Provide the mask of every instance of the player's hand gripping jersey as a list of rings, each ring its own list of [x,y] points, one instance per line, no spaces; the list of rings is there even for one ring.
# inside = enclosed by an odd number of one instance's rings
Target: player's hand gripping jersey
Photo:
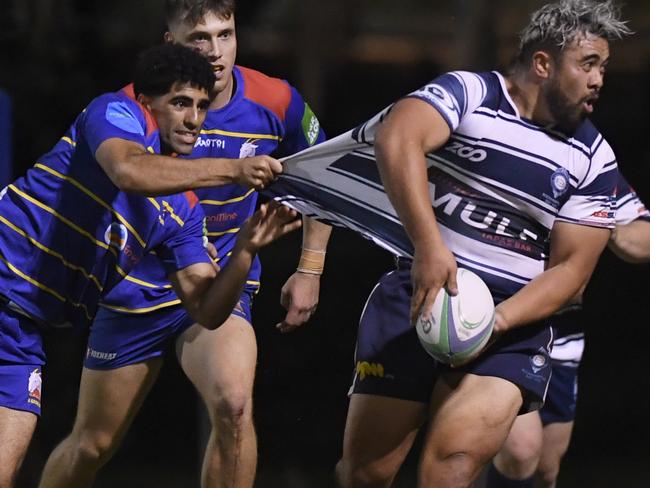
[[[149,198],[123,193],[113,184],[93,156],[101,143],[107,139],[118,138],[136,142],[152,152],[159,152],[159,137],[155,122],[149,113],[133,99],[132,90],[126,89],[120,92],[102,95],[94,100],[76,120],[66,135],[20,179],[0,192],[0,294],[11,302],[11,306],[42,322],[59,325],[69,322],[76,324],[86,323],[94,317],[99,298],[125,277],[144,255],[155,255],[168,274],[198,262],[209,262],[203,240],[203,211],[185,195]]]
[[[200,136],[190,158],[212,157],[239,158],[268,154],[277,157],[289,155],[323,141],[325,136],[316,117],[297,91],[286,82],[243,67],[235,67],[233,71],[235,87],[231,101],[221,109],[209,111]],[[227,260],[235,243],[236,235],[242,224],[254,212],[257,201],[257,191],[237,184],[196,190],[206,216],[208,238],[217,248],[219,265],[223,266]],[[147,257],[132,274],[107,296],[101,305],[109,309],[129,313],[144,313],[180,303],[171,287],[159,262],[154,257]],[[261,268],[257,256],[247,279],[246,292],[254,293],[258,290]]]
[[[510,296],[543,271],[548,261],[550,231],[555,221],[610,228],[614,225],[613,201],[616,183],[617,167],[612,149],[587,119],[571,137],[536,125],[520,116],[506,89],[503,77],[497,72],[484,73],[452,72],[444,75],[409,95],[432,105],[446,120],[452,132],[445,146],[426,156],[431,200],[443,238],[461,266],[478,273],[488,285],[497,303]],[[309,215],[354,229],[398,255],[408,257],[412,255],[412,246],[387,198],[377,172],[373,144],[376,129],[389,108],[358,128],[288,159],[280,182],[267,190],[269,194]]]

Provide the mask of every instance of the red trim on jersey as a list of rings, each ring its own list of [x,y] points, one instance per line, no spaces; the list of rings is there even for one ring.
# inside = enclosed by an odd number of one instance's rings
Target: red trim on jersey
[[[193,192],[195,191],[185,191],[184,194],[190,205],[190,208],[194,208],[199,201],[199,200],[198,196]]]
[[[125,87],[121,90],[125,95],[134,101],[139,105],[142,110],[146,120],[147,128],[147,132],[146,136],[149,137],[158,127],[155,119],[146,107],[138,102],[135,95],[133,82]]]
[[[254,102],[264,106],[269,109],[275,114],[284,122],[287,110],[291,101],[291,90],[288,84],[282,80],[270,77],[260,72],[239,66],[244,82],[244,96]]]

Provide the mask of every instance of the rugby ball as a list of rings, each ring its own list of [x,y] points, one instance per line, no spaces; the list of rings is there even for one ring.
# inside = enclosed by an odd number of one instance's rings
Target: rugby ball
[[[487,286],[479,276],[466,269],[459,268],[457,272],[457,280],[458,292],[457,296],[450,296],[444,288],[440,290],[434,303],[432,312],[429,316],[421,312],[416,324],[416,331],[421,344],[428,353],[437,360],[453,366],[458,366],[469,362],[479,354],[488,341],[492,333],[495,315],[495,308],[492,296]]]

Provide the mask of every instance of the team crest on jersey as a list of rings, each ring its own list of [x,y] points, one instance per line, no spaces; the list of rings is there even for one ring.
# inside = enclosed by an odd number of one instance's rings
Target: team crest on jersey
[[[38,368],[33,370],[30,374],[28,381],[28,402],[36,405],[40,407],[41,399],[42,380],[40,368]]]
[[[239,158],[243,158],[252,157],[256,155],[256,150],[258,147],[258,145],[254,143],[257,141],[249,139],[242,144],[239,154]]]
[[[125,248],[127,241],[128,237],[128,233],[126,228],[123,224],[116,222],[112,222],[107,228],[104,235],[104,239],[106,243],[111,247],[117,250],[121,251]]]
[[[551,176],[551,185],[554,197],[557,198],[563,195],[568,190],[570,181],[570,176],[568,170],[562,167],[556,170]]]

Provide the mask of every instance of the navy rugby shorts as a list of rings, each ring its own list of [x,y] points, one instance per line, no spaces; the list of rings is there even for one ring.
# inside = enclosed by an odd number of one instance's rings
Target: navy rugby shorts
[[[503,378],[520,387],[524,401],[520,414],[540,408],[544,400],[551,372],[549,352],[553,334],[549,325],[533,324],[508,332],[476,359],[467,365],[453,369],[436,361],[426,353],[420,344],[415,331],[409,321],[409,311],[412,288],[410,281],[410,268],[394,270],[384,275],[373,290],[363,311],[359,326],[353,383],[349,393],[372,394],[428,403],[437,377],[442,373],[451,371]]]

